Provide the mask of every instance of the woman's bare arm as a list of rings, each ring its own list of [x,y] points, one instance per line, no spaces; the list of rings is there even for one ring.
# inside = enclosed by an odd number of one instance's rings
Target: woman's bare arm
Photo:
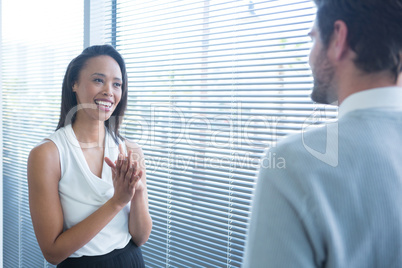
[[[147,191],[146,174],[145,158],[142,150],[137,144],[127,141],[126,142],[127,148],[131,151],[134,159],[137,163],[137,167],[142,173],[141,182],[140,180],[141,185],[136,188],[134,196],[131,202],[129,224],[129,230],[133,240],[136,244],[138,246],[145,244],[149,237],[151,233],[152,227],[152,220],[149,211],[148,195]]]
[[[149,238],[152,228],[152,220],[148,208],[148,198],[146,180],[146,171],[144,155],[141,148],[136,144],[126,140],[126,146],[128,149],[128,154],[126,157],[121,146],[119,146],[120,154],[123,157],[130,163],[134,164],[135,170],[135,179],[136,183],[134,196],[131,201],[129,220],[129,231],[133,240],[137,246],[143,245]],[[110,158],[105,158],[106,162],[112,169],[115,173],[116,166]]]
[[[56,145],[50,141],[46,141],[33,149],[29,155],[28,164],[28,173],[29,201],[32,221],[34,229],[39,245],[46,260],[53,264],[58,264],[87,243],[103,229],[124,206],[133,198],[135,185],[121,177],[114,178],[115,195],[96,211],[81,222],[69,229],[63,232],[63,216],[62,209],[58,192],[58,184],[61,176],[59,155]],[[133,172],[133,167],[127,168],[128,172]]]

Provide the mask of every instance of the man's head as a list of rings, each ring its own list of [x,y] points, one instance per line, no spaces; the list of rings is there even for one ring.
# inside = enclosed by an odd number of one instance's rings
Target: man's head
[[[312,32],[313,37],[321,39],[315,41],[319,43],[320,48],[313,48],[312,52],[317,55],[310,55],[310,63],[312,67],[315,83],[312,98],[316,102],[328,103],[334,101],[334,96],[327,96],[336,92],[336,87],[337,81],[334,80],[334,67],[327,57],[327,51],[337,29],[337,23],[341,22],[345,27],[346,44],[355,55],[353,62],[357,69],[366,74],[370,74],[382,72],[386,73],[396,81],[398,76],[402,70],[402,0],[314,0],[317,6],[317,13],[316,22]]]
[[[337,101],[337,89],[335,75],[335,68],[329,59],[327,55],[327,50],[324,46],[322,41],[320,35],[316,22],[313,27],[309,34],[313,42],[312,48],[310,52],[309,61],[311,68],[314,80],[314,85],[313,90],[311,96],[312,100],[319,103],[323,103],[328,104]]]

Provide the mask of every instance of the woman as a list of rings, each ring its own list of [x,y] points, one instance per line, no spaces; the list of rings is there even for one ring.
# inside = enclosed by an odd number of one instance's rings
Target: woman
[[[140,246],[147,241],[152,228],[152,223],[148,208],[145,165],[142,151],[135,143],[122,139],[119,133],[119,128],[127,103],[127,75],[124,61],[119,53],[109,45],[87,47],[79,56],[72,60],[68,67],[63,81],[61,114],[56,132],[32,149],[28,161],[28,178],[30,210],[34,229],[40,247],[47,261],[60,267],[144,267]]]

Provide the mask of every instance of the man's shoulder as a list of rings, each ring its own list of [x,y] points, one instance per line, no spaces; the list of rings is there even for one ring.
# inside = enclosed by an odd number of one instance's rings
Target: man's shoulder
[[[309,151],[305,149],[311,147],[320,150],[325,151],[326,146],[327,142],[331,142],[331,138],[335,138],[339,134],[337,122],[331,122],[331,123],[320,125],[312,125],[306,126],[295,132],[278,141],[277,145],[270,149],[285,154],[291,154],[298,153],[305,154]]]
[[[286,170],[275,170],[284,173],[297,173],[305,171],[311,172],[310,171],[319,167],[336,167],[338,164],[338,159],[340,134],[338,124],[338,122],[331,122],[321,125],[312,125],[298,131],[282,139],[274,146],[267,150],[261,162],[261,168],[269,168],[281,166],[286,166]],[[274,170],[268,171],[273,172]]]

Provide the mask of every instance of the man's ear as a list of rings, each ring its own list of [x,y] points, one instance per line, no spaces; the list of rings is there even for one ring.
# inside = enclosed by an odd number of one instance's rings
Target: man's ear
[[[348,30],[347,26],[345,22],[341,20],[337,20],[334,24],[334,29],[329,48],[331,49],[331,56],[334,60],[338,61],[342,59],[347,53],[349,49],[349,45],[347,40],[348,34]]]

